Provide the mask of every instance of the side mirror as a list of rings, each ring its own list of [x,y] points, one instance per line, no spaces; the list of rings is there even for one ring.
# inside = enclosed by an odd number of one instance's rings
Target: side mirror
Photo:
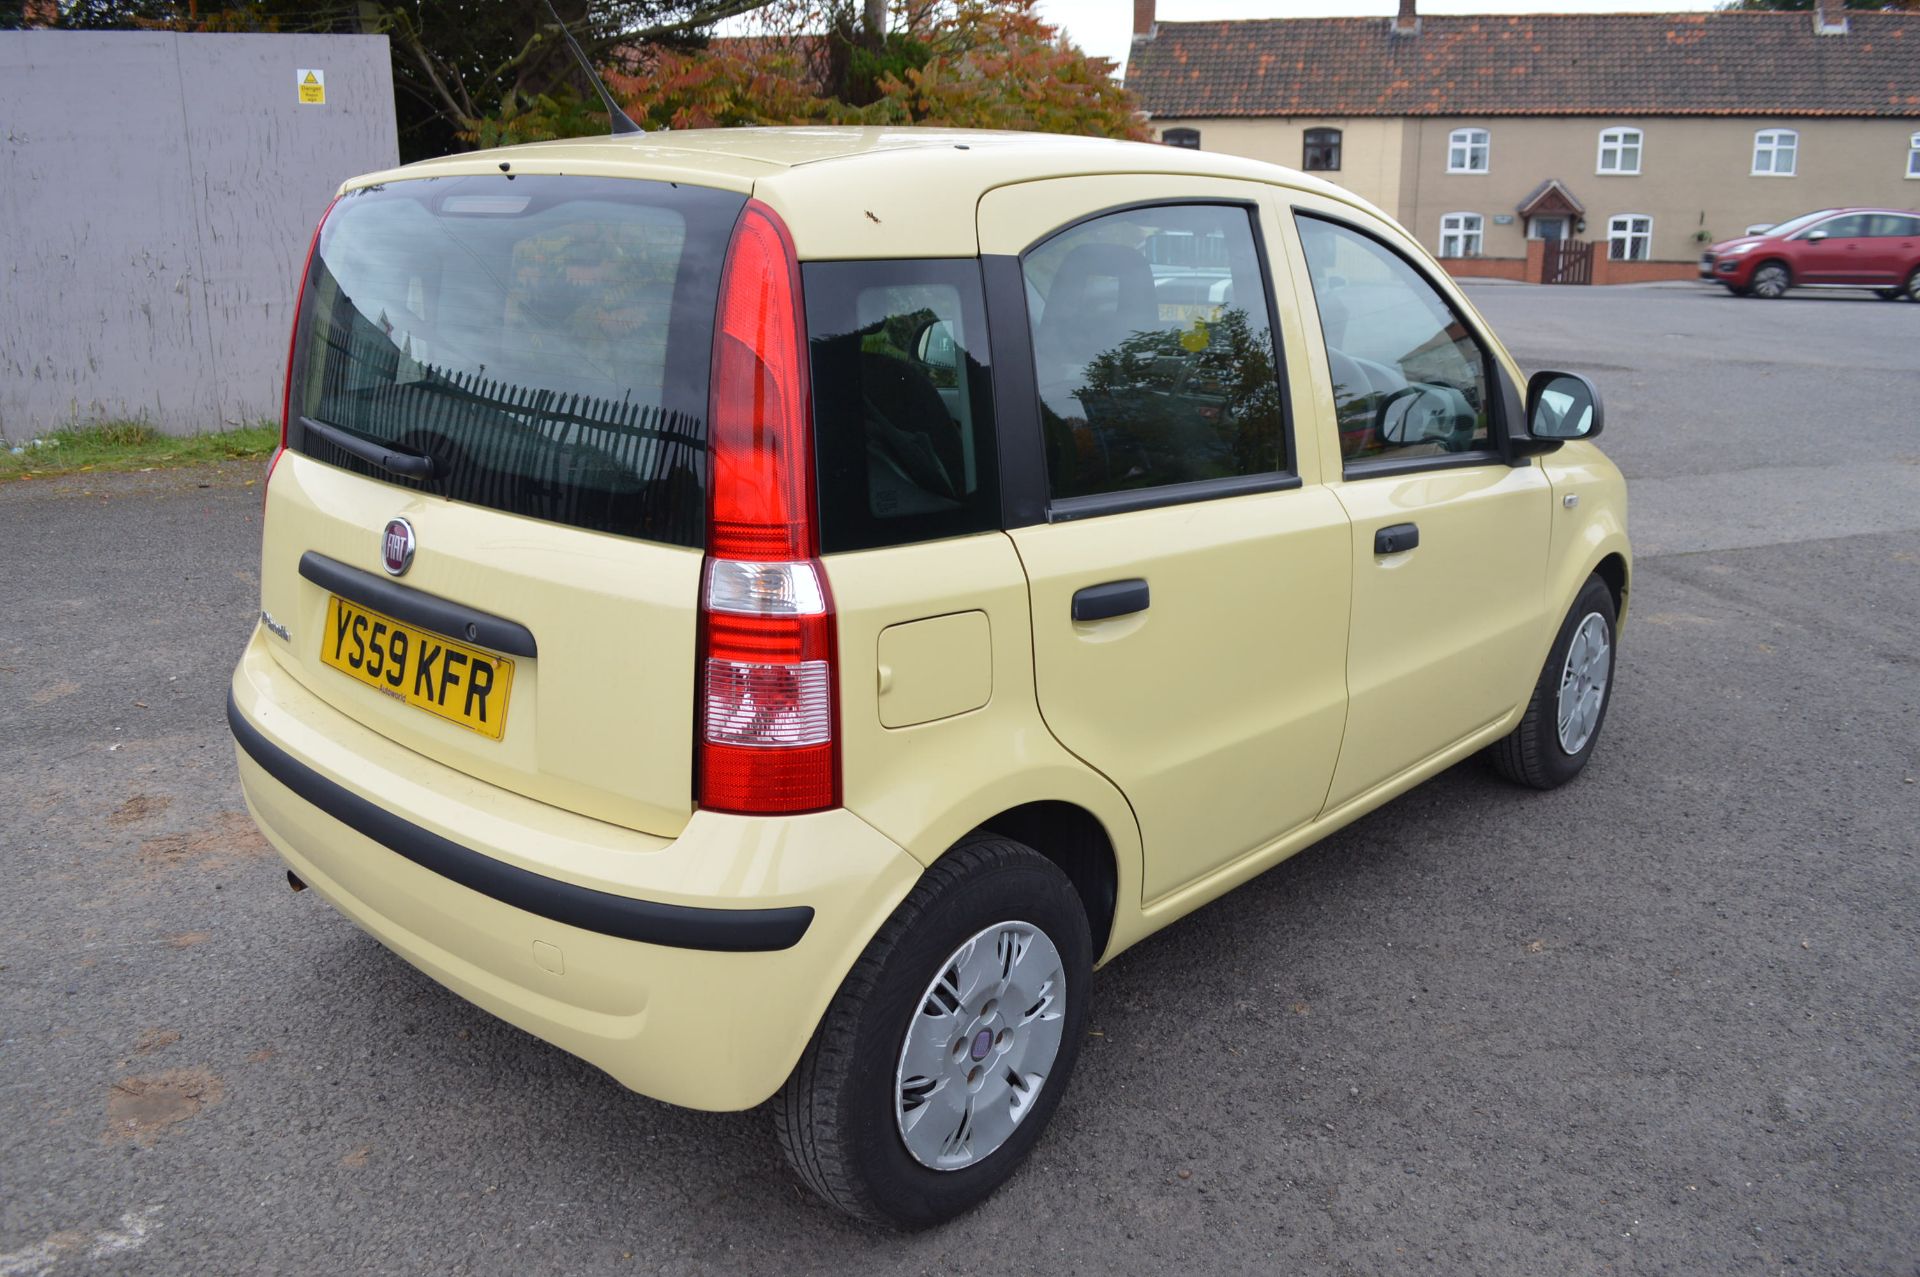
[[[1806,237],[1808,242],[1817,243],[1823,241],[1828,238],[1828,232],[1824,230],[1815,230],[1810,232]]]
[[[1591,439],[1601,434],[1604,416],[1599,392],[1592,381],[1580,374],[1541,370],[1529,379],[1527,390],[1527,419],[1529,433],[1536,439],[1558,440]]]
[[[950,370],[956,369],[958,364],[958,352],[951,325],[947,320],[933,320],[921,327],[915,338],[915,357],[921,364],[931,368]]]

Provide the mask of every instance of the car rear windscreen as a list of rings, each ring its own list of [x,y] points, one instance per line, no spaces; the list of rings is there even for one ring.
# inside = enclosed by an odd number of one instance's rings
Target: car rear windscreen
[[[536,175],[487,175],[399,180],[344,194],[324,224],[306,282],[291,369],[289,445],[299,452],[369,477],[458,501],[598,531],[696,547],[703,537],[710,350],[719,277],[728,237],[746,197],[731,192],[655,181]]]

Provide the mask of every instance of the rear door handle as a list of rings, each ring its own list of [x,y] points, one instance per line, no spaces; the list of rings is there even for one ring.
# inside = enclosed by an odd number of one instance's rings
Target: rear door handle
[[[1071,603],[1071,617],[1076,622],[1094,621],[1145,611],[1151,601],[1148,584],[1145,579],[1126,579],[1086,587],[1074,592]]]
[[[1374,540],[1374,552],[1377,556],[1403,553],[1417,547],[1420,539],[1418,525],[1408,522],[1377,529]]]

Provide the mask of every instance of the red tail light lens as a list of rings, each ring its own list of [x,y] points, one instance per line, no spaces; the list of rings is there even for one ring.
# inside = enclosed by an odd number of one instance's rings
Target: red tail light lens
[[[270,459],[262,485],[263,515],[266,494],[279,461],[287,446],[291,414],[291,386],[294,374],[294,361],[305,290],[312,271],[312,267],[322,229],[338,198],[323,213],[313,232],[296,288],[283,387],[282,427],[279,442]]]
[[[734,231],[722,280],[714,344],[709,422],[711,461],[707,563],[702,586],[697,799],[704,808],[744,814],[789,814],[830,808],[840,802],[832,602],[817,554],[811,462],[810,399],[798,266],[791,238],[773,210],[750,200]]]
[[[789,233],[770,208],[749,201],[734,232],[723,277],[713,357],[710,432],[713,465],[708,549],[716,557],[774,561],[807,558],[815,554],[810,477],[810,402],[797,262]]]

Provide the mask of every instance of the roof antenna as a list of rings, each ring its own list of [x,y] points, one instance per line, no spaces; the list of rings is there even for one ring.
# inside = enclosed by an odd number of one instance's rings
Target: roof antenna
[[[545,6],[579,64],[586,73],[610,114],[610,131],[614,135],[641,133],[645,131],[622,110],[613,97],[566,25],[560,18],[551,0],[544,0]]]

